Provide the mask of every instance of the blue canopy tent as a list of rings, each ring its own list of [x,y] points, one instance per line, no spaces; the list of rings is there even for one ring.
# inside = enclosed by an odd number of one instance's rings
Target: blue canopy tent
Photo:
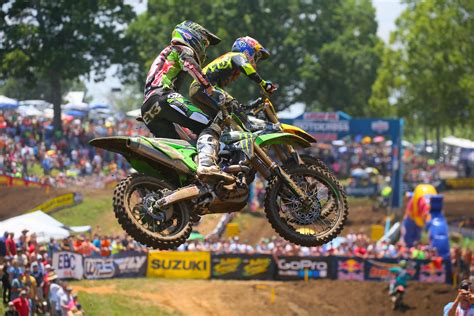
[[[15,109],[19,107],[19,103],[17,100],[6,97],[7,96],[0,95],[0,110],[4,110]]]
[[[337,112],[306,112],[299,116],[293,119],[281,119],[283,123],[291,124],[299,127],[307,131],[321,141],[332,141],[343,138],[347,136],[354,136],[356,140],[362,138],[362,136],[383,136],[392,139],[392,151],[391,155],[392,167],[392,187],[393,191],[392,196],[391,206],[397,208],[402,206],[402,149],[403,123],[403,119],[381,119],[377,118],[361,119],[355,119],[343,112],[339,111]]]
[[[79,110],[68,110],[64,112],[66,113],[64,114],[70,115],[74,117],[79,117],[81,118],[86,116],[87,114],[87,112]]]

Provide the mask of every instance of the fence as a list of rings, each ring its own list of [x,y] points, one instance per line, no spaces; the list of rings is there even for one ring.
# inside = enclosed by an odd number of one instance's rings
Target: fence
[[[104,279],[126,277],[152,277],[175,278],[208,279],[261,280],[294,280],[322,279],[343,280],[374,281],[386,281],[390,276],[389,268],[396,267],[398,263],[398,259],[363,259],[356,257],[341,257],[337,256],[317,257],[286,256],[276,257],[265,254],[219,254],[208,252],[151,251],[147,254],[142,252],[124,252],[107,258],[103,257],[83,257],[79,254],[68,252],[58,252],[53,255],[53,265],[59,278],[88,279]],[[451,265],[449,261],[441,262],[426,260],[408,260],[407,270],[412,280],[430,283],[452,283]]]

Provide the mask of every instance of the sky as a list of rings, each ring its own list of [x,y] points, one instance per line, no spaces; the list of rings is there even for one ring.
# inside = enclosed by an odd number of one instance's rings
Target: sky
[[[378,28],[377,35],[386,42],[388,42],[390,32],[394,30],[395,26],[394,22],[403,10],[403,6],[400,2],[400,0],[373,0],[373,4],[376,10],[376,19],[378,23]],[[88,95],[92,97],[94,103],[107,103],[107,96],[110,92],[112,88],[119,88],[121,85],[119,79],[114,76],[115,68],[111,66],[106,73],[106,78],[104,81],[95,83],[93,79],[86,81],[86,86],[88,91]],[[138,15],[146,10],[146,0],[128,0],[127,2],[133,6]]]

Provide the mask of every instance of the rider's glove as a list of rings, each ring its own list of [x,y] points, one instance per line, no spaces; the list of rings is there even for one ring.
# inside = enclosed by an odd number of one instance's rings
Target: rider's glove
[[[213,89],[212,92],[212,94],[210,94],[211,98],[216,104],[220,109],[225,103],[226,99],[225,94],[217,89]]]
[[[269,81],[262,80],[260,83],[260,85],[264,91],[270,94],[271,94],[276,91],[277,87],[277,85],[272,83],[273,82]]]

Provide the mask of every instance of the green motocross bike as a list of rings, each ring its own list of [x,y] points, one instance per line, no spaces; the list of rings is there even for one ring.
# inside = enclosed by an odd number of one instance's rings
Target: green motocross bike
[[[185,242],[191,233],[193,224],[203,215],[214,213],[227,213],[240,211],[246,206],[249,196],[249,186],[254,180],[257,172],[267,183],[265,201],[265,213],[273,228],[286,240],[304,246],[318,246],[328,242],[337,236],[343,228],[348,214],[347,202],[343,189],[335,177],[325,169],[314,166],[292,164],[288,166],[281,166],[267,154],[269,148],[275,145],[289,145],[297,147],[309,147],[310,143],[300,136],[282,131],[258,135],[244,130],[238,125],[238,118],[222,106],[222,119],[218,122],[225,131],[220,139],[221,145],[218,162],[222,170],[235,176],[236,182],[230,185],[222,183],[205,183],[199,180],[196,174],[196,148],[187,141],[174,139],[137,137],[106,137],[93,139],[89,144],[123,155],[137,172],[120,181],[114,191],[113,204],[115,214],[122,227],[134,239],[150,247],[161,249],[170,249],[175,248]]]

